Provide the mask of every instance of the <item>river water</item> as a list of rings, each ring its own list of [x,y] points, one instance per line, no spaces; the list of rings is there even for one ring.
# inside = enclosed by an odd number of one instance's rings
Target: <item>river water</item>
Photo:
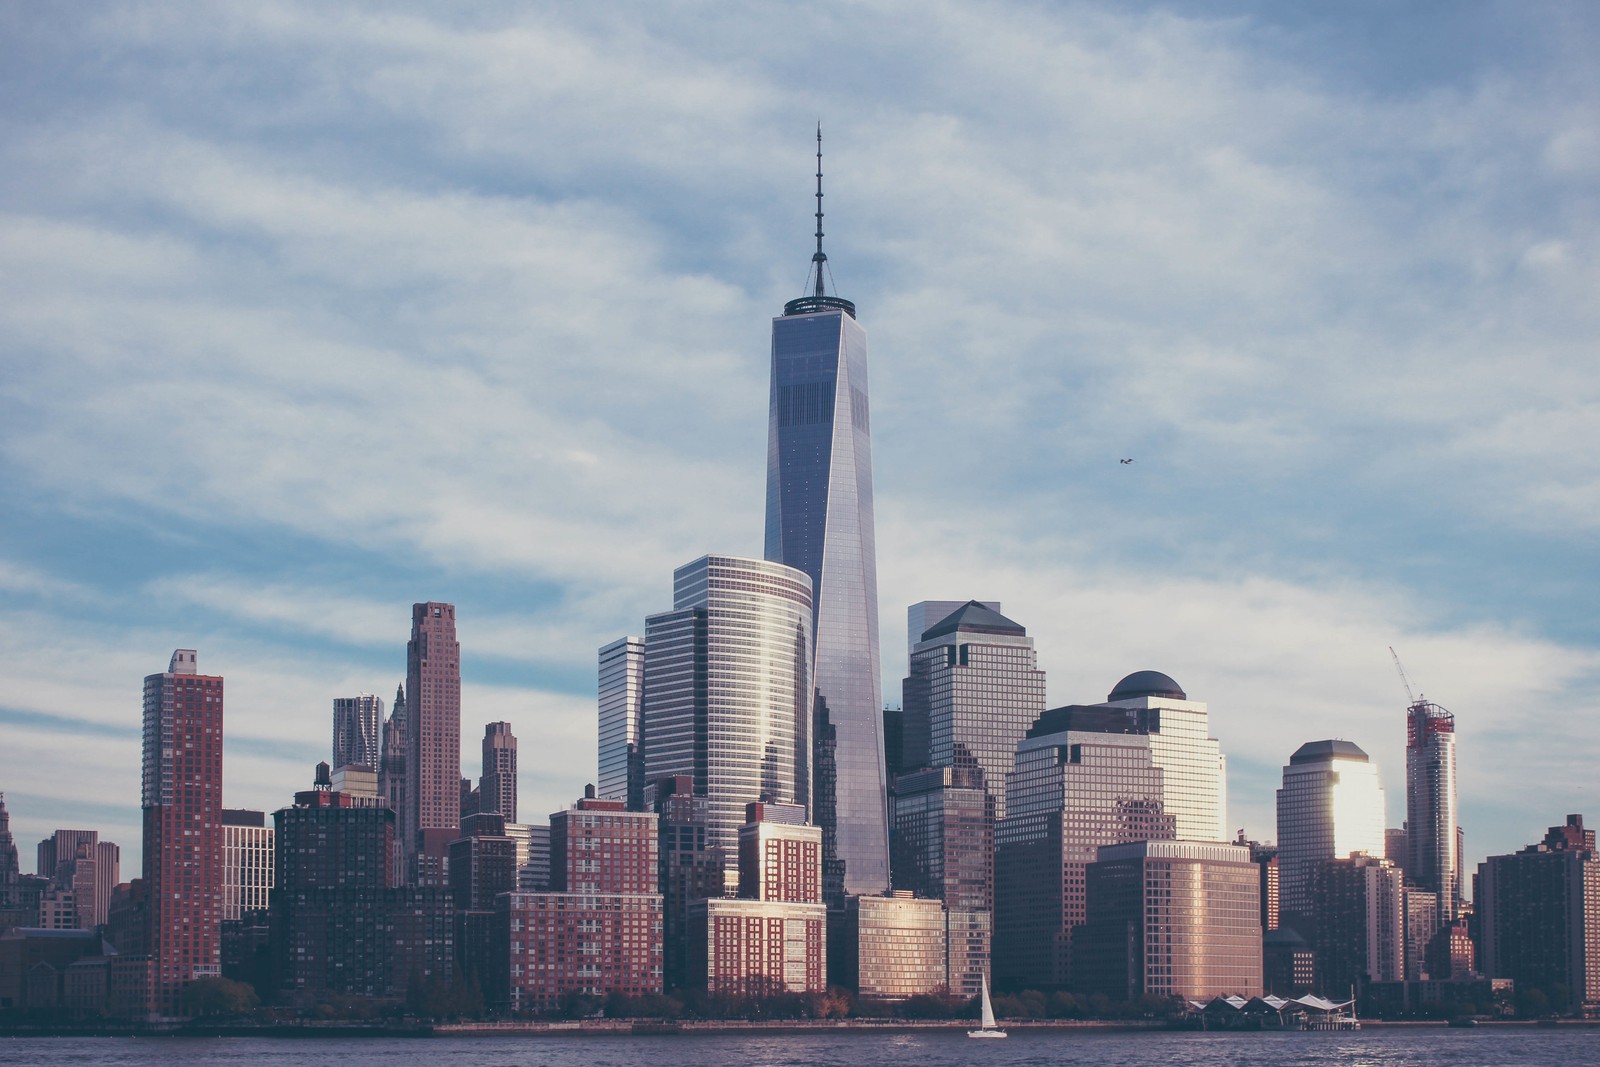
[[[10,1067],[102,1067],[108,1065],[225,1065],[260,1067],[318,1064],[328,1067],[399,1067],[410,1063],[439,1067],[696,1067],[703,1065],[748,1065],[752,1067],[871,1067],[878,1064],[907,1064],[916,1067],[1053,1067],[1075,1063],[1103,1067],[1325,1067],[1523,1067],[1581,1067],[1600,1063],[1600,1027],[1455,1029],[1429,1028],[1371,1028],[1359,1032],[1151,1033],[1087,1033],[1076,1031],[1021,1031],[1002,1041],[973,1041],[960,1032],[893,1034],[857,1032],[771,1036],[723,1035],[602,1037],[464,1037],[408,1039],[116,1038],[0,1038],[0,1063]]]

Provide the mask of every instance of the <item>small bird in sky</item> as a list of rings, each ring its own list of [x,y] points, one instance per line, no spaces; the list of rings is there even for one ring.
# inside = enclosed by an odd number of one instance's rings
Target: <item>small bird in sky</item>
[[[1119,463],[1126,465],[1135,462],[1132,458],[1119,459]]]

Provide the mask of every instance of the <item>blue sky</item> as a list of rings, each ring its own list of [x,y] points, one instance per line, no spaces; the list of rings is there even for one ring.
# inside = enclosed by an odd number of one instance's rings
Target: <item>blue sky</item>
[[[1380,762],[1393,825],[1403,818],[1403,693],[1387,649],[1396,646],[1416,687],[1457,714],[1468,859],[1518,848],[1591,800],[1599,707],[1600,386],[1594,371],[1600,238],[1600,12],[1588,4],[961,3],[337,5],[270,2],[8,7],[0,15],[0,592],[0,782],[23,850],[57,826],[95,826],[123,845],[125,877],[137,872],[140,680],[185,646],[228,682],[228,805],[280,808],[328,752],[332,697],[396,687],[413,600],[456,602],[464,659],[463,770],[475,777],[483,723],[507,718],[520,738],[523,812],[562,808],[594,777],[594,649],[669,606],[671,569],[707,551],[757,555],[761,548],[769,318],[803,289],[810,250],[813,123],[825,124],[829,260],[870,335],[885,693],[899,693],[906,604],[922,599],[995,598],[1036,637],[1053,704],[1098,701],[1129,671],[1163,669],[1205,702],[1230,765],[1230,822],[1269,839],[1281,765],[1302,741],[1343,736]]]

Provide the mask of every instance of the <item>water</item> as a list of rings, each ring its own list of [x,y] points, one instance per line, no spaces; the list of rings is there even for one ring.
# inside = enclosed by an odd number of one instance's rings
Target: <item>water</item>
[[[1364,1030],[1356,1033],[1087,1033],[1072,1031],[1015,1031],[1006,1041],[972,1041],[959,1032],[891,1034],[857,1032],[813,1035],[705,1035],[658,1037],[463,1037],[423,1039],[99,1038],[0,1038],[0,1063],[10,1067],[106,1067],[110,1065],[233,1065],[259,1067],[317,1064],[329,1067],[396,1067],[414,1063],[437,1067],[689,1067],[724,1064],[745,1067],[871,1067],[878,1064],[908,1064],[917,1067],[1057,1067],[1076,1063],[1101,1067],[1333,1067],[1572,1067],[1600,1063],[1600,1029],[1573,1027],[1555,1029],[1483,1028],[1467,1030],[1432,1027]]]

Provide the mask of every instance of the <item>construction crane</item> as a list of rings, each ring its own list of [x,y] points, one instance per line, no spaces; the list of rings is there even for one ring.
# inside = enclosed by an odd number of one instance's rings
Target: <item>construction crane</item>
[[[1414,693],[1397,653],[1392,646],[1388,647],[1408,697],[1409,705],[1415,705],[1422,699],[1418,694]]]

